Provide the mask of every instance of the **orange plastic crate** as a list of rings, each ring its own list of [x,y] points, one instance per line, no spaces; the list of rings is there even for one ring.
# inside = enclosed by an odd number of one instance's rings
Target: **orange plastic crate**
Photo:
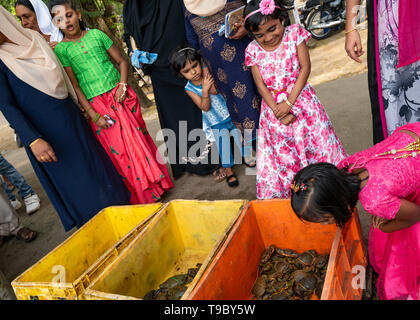
[[[353,266],[359,265],[365,268],[367,263],[366,252],[357,212],[356,210],[342,231],[334,225],[324,225],[306,222],[302,221],[295,216],[290,204],[290,200],[279,200],[260,200],[252,201],[247,204],[225,242],[187,299],[202,300],[224,300],[251,299],[252,295],[251,291],[257,276],[259,262],[262,254],[267,247],[272,244],[278,247],[292,249],[298,252],[314,249],[320,254],[330,254],[328,266],[321,300],[347,299],[345,300],[362,299],[362,284],[353,289],[352,284],[353,276],[352,272]]]

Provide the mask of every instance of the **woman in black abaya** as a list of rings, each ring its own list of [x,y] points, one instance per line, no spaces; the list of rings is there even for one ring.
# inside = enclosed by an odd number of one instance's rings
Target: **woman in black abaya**
[[[186,135],[194,129],[202,129],[202,115],[200,110],[194,106],[193,102],[184,92],[185,80],[176,76],[170,68],[168,59],[173,50],[179,46],[183,46],[187,44],[182,6],[181,1],[167,0],[126,0],[124,4],[124,39],[131,52],[130,35],[134,40],[138,49],[146,52],[159,54],[157,60],[152,64],[144,65],[143,71],[151,77],[160,123],[162,129],[171,129],[176,135],[176,142],[170,139],[166,143],[173,176],[177,179],[184,171],[201,175],[205,175],[214,172],[214,176],[218,173],[219,164],[210,164],[211,152],[205,153],[201,147],[199,152],[192,156],[187,154],[188,150],[199,141],[188,141],[188,135],[180,136],[180,122],[186,122]],[[203,130],[202,138],[206,137]],[[172,151],[176,150],[176,155]]]

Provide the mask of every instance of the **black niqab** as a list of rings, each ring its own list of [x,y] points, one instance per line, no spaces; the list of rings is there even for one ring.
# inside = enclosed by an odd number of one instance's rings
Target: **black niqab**
[[[139,50],[156,53],[158,53],[160,59],[155,63],[158,65],[162,63],[164,58],[168,58],[170,52],[165,49],[169,47],[163,45],[162,40],[168,27],[170,14],[176,0],[175,1],[171,0],[160,1],[152,0],[127,0],[124,4],[123,12],[124,22],[124,29],[125,33],[124,38],[131,52],[132,49],[129,39],[130,34],[133,37]]]

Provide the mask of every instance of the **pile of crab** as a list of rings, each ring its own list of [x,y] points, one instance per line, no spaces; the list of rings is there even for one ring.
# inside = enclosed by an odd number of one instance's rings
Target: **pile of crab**
[[[143,299],[146,300],[179,300],[183,296],[187,289],[187,285],[193,280],[201,266],[201,264],[197,264],[195,268],[190,268],[186,274],[181,274],[171,277],[161,284],[158,289],[152,290],[145,295]]]
[[[263,253],[260,261],[258,277],[252,289],[253,299],[264,300],[309,300],[314,297],[314,293],[320,300],[328,263],[329,255],[319,255],[313,250],[309,250],[299,254],[293,250],[276,248],[274,245],[270,245]]]

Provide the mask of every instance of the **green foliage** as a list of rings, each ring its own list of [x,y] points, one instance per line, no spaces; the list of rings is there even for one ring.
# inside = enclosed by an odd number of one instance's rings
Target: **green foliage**
[[[12,12],[12,14],[15,14],[14,6],[15,0],[0,0],[0,5],[4,7],[4,8],[10,12]]]

